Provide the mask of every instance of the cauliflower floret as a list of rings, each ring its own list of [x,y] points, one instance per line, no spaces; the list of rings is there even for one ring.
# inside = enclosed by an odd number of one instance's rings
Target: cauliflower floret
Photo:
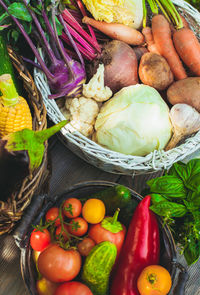
[[[99,112],[99,110],[98,103],[92,99],[90,98],[81,97],[77,98],[70,98],[66,99],[65,107],[70,113],[70,124],[77,130],[84,135],[88,137],[89,136],[94,132],[94,128],[93,127],[95,123],[95,120]]]
[[[83,94],[85,97],[92,98],[99,102],[102,102],[107,100],[112,96],[112,92],[110,88],[106,86],[104,86],[104,65],[102,64],[100,64],[95,75],[92,77],[88,84],[83,84]]]

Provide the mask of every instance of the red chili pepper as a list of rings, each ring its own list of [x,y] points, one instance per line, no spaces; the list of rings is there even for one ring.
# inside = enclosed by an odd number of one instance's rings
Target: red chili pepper
[[[113,275],[111,290],[111,295],[139,295],[137,288],[137,280],[139,275],[144,268],[149,265],[158,264],[159,260],[160,252],[160,248],[159,229],[156,217],[153,212],[149,209],[151,198],[148,194],[140,203],[139,203],[133,215],[127,234],[124,244],[122,248],[116,270]]]

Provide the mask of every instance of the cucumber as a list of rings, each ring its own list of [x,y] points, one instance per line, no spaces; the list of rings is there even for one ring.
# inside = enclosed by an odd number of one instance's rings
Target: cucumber
[[[113,215],[117,209],[118,208],[122,209],[128,206],[129,202],[131,199],[131,194],[129,190],[129,189],[122,185],[116,185],[106,189],[93,194],[87,197],[87,199],[94,198],[102,200],[104,202],[106,209],[106,214]],[[86,199],[81,199],[82,202],[86,201]]]
[[[83,266],[82,276],[82,280],[91,290],[93,294],[94,295],[105,295],[109,294],[109,281],[110,273],[115,262],[117,253],[117,249],[115,245],[111,242],[105,241],[93,247],[89,254],[86,258],[85,262]]]
[[[7,49],[6,40],[3,33],[1,31],[0,36],[0,75],[5,74],[10,74],[12,78],[16,88],[19,90],[18,86],[14,72],[13,66],[8,53]]]

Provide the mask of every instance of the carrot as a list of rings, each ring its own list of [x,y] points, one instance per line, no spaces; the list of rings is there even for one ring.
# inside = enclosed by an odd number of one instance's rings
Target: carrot
[[[174,47],[172,39],[170,25],[166,18],[162,15],[159,14],[152,17],[152,31],[154,40],[157,48],[161,55],[166,58],[167,61],[176,79],[180,80],[188,77],[182,63]]]
[[[151,52],[155,53],[160,54],[156,46],[155,42],[153,38],[152,29],[149,27],[144,27],[142,30],[142,34],[144,35],[146,43],[147,43],[147,48],[149,52]]]
[[[187,28],[182,28],[178,30],[173,34],[173,39],[174,45],[180,57],[183,61],[193,73],[194,75],[199,76],[200,76],[200,44],[193,31]]]
[[[108,23],[100,21],[96,21],[95,19],[85,16],[82,20],[82,22],[88,25],[90,25],[97,29],[111,38],[117,40],[122,41],[130,45],[142,45],[144,42],[144,37],[142,33],[135,29],[128,26],[122,24],[112,23]]]
[[[186,19],[185,19],[183,15],[179,14],[182,24],[181,27],[190,28],[189,24]],[[173,24],[170,24],[170,26],[172,34],[176,31],[176,29]]]

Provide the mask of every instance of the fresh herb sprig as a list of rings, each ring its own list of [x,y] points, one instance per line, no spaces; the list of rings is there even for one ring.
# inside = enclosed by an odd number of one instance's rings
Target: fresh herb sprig
[[[147,183],[150,188],[150,192],[152,199],[152,204],[150,208],[158,215],[163,217],[166,223],[169,225],[173,232],[175,240],[181,247],[188,265],[195,263],[199,259],[200,253],[200,159],[192,159],[186,165],[182,162],[174,163],[170,170],[165,172],[164,176],[149,180]]]

